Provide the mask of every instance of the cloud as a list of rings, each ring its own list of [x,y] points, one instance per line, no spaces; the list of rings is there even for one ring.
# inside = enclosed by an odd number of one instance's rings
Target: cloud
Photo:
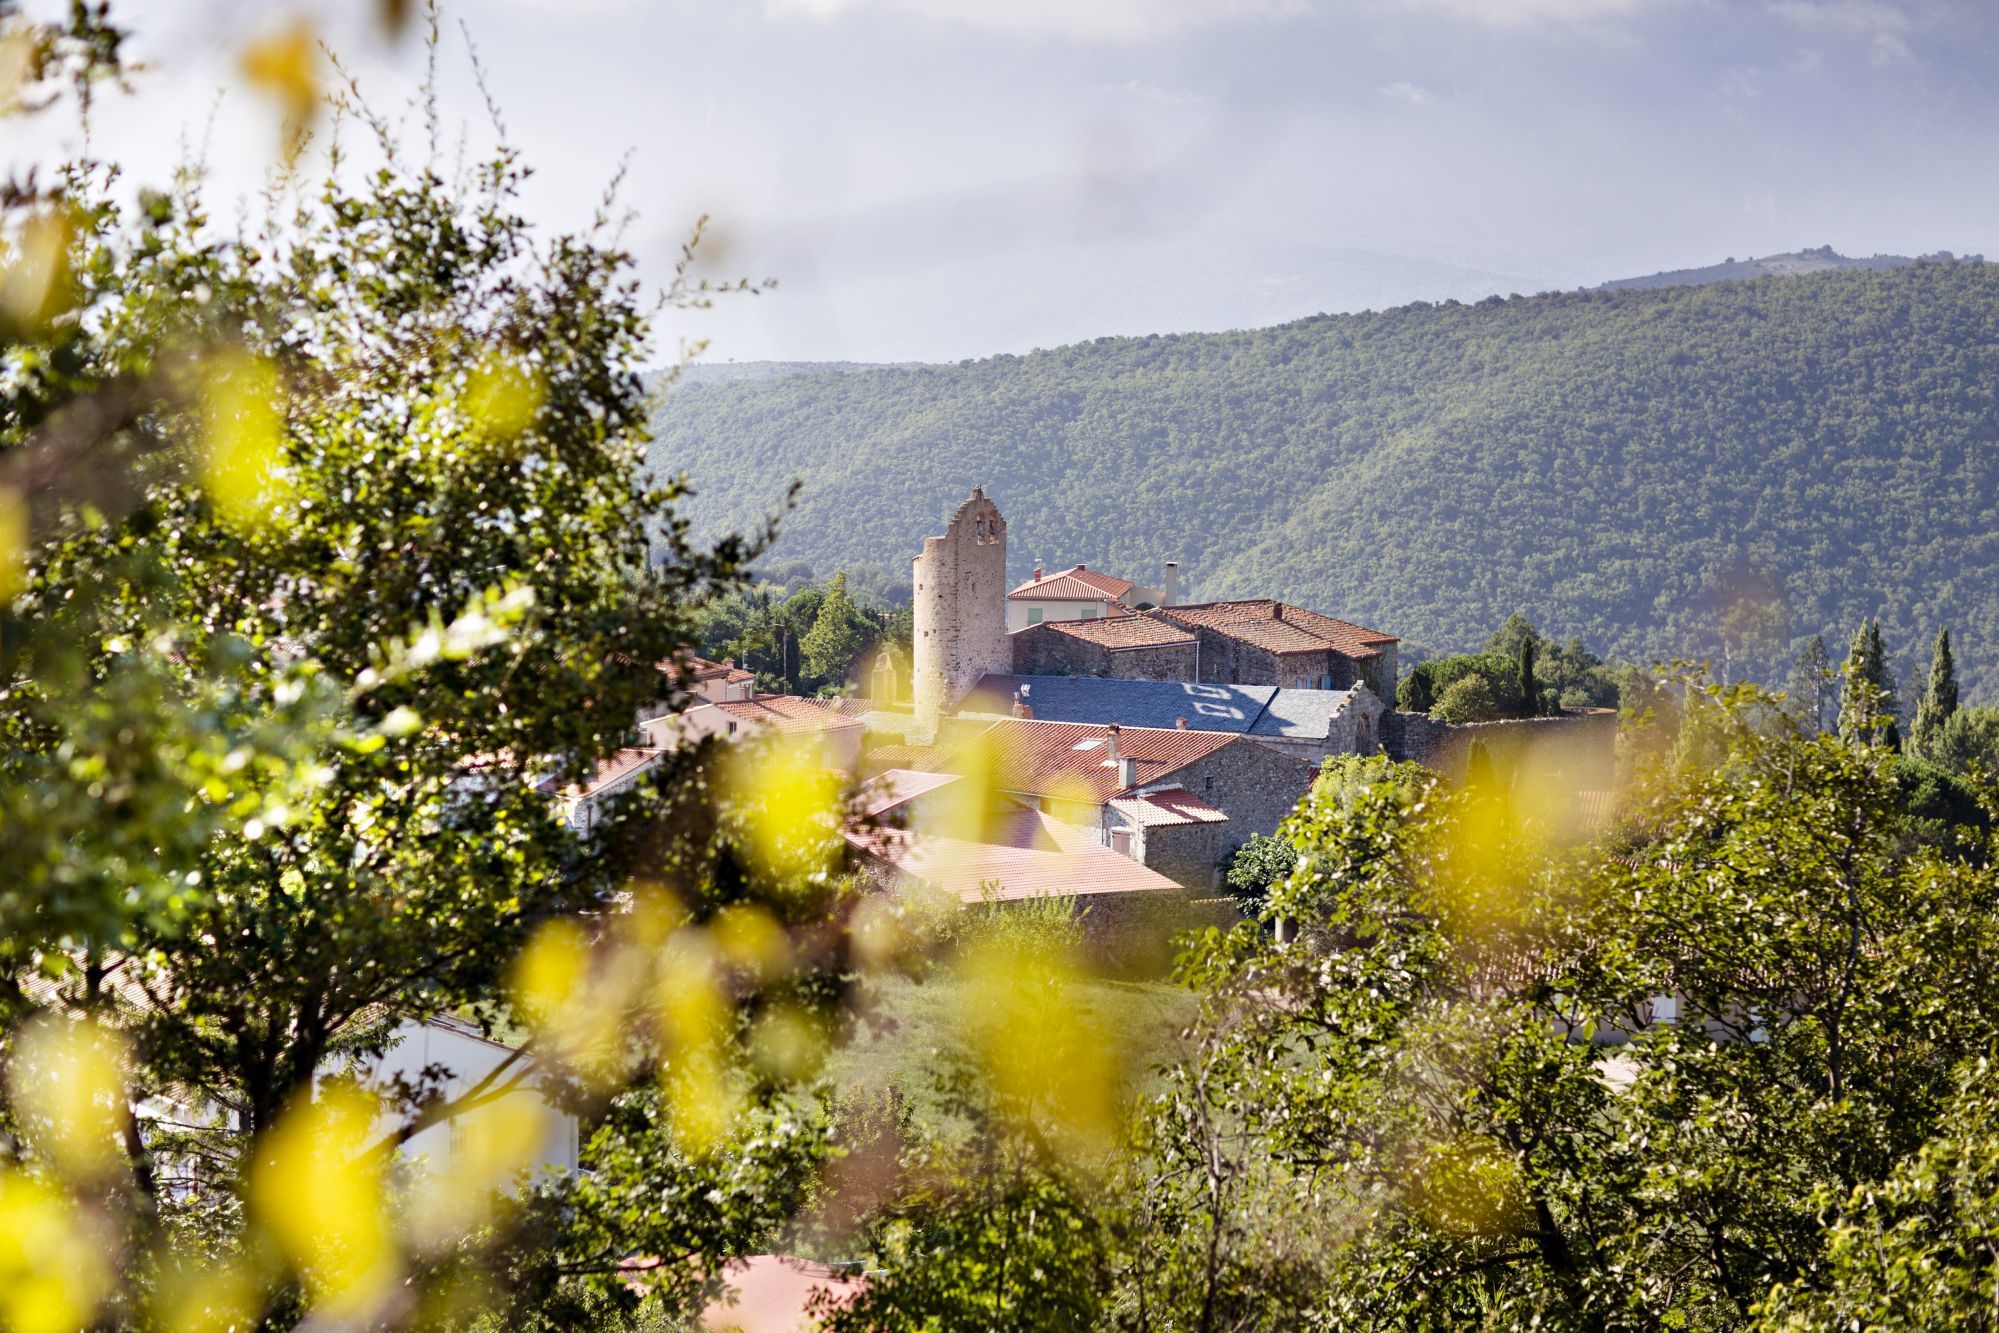
[[[1382,97],[1417,107],[1424,106],[1433,100],[1433,94],[1428,90],[1404,79],[1382,87],[1377,90]]]
[[[1307,11],[1310,0],[765,0],[765,11],[775,17],[803,17],[825,20],[863,11],[890,13],[1027,37],[1102,42],[1147,42],[1173,38],[1194,30],[1237,23],[1284,19]]]
[[[1644,10],[1661,8],[1675,0],[1396,0],[1404,10],[1439,13],[1496,27],[1521,27],[1549,23],[1575,23],[1632,16]]]
[[[1882,0],[1773,0],[1769,9],[1778,16],[1801,26],[1842,29],[1858,33],[1896,33],[1905,31],[1912,25],[1908,12]]]
[[[1107,91],[1144,101],[1165,105],[1181,106],[1198,104],[1206,100],[1203,96],[1188,89],[1163,86],[1135,79],[1119,85],[1108,85]]]

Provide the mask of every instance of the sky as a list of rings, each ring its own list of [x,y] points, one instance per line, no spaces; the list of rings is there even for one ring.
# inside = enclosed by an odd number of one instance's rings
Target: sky
[[[445,7],[437,69],[446,140],[492,134],[459,27],[469,32],[511,139],[535,168],[525,211],[555,230],[585,226],[622,163],[619,210],[632,210],[625,239],[645,280],[663,284],[695,217],[713,219],[698,270],[715,278],[775,278],[774,290],[664,320],[660,356],[706,338],[705,360],[952,360],[1110,335],[1247,326],[1337,310],[1560,287],[1827,244],[1847,253],[1999,253],[1999,4],[1975,0],[461,0]],[[376,107],[402,109],[424,71],[419,28],[390,41],[352,0],[131,0],[118,7],[151,69],[92,116],[91,144],[151,180],[199,149],[224,199],[248,196],[275,156],[271,111],[237,69],[242,47],[303,17],[338,51]],[[51,159],[79,145],[75,123],[0,129],[4,165]]]

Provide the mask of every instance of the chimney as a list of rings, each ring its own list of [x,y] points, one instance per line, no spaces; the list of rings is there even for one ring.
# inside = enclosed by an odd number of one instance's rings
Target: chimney
[[[1120,759],[1118,744],[1121,733],[1120,725],[1113,723],[1108,725],[1106,733],[1106,742],[1107,746],[1106,761],[1107,765],[1116,767]]]
[[[1183,715],[1176,717],[1175,724],[1176,729],[1181,730],[1188,730],[1188,719]]]
[[[1033,579],[1038,582],[1044,578],[1044,568],[1038,560],[1033,570]]]
[[[1119,789],[1124,790],[1136,786],[1138,781],[1137,766],[1138,760],[1128,757],[1121,757],[1118,762],[1117,769]]]
[[[1165,562],[1159,606],[1170,607],[1175,604],[1178,590],[1179,564],[1178,560]]]

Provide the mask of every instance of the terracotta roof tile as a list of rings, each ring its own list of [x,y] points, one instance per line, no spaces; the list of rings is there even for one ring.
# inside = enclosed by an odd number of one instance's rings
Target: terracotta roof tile
[[[1027,581],[1010,591],[1009,597],[1061,600],[1122,600],[1135,586],[1132,581],[1090,570],[1080,564],[1072,568]]]
[[[938,747],[890,744],[882,744],[872,748],[863,757],[864,767],[877,773],[896,768],[929,771],[936,771],[949,759],[949,751]]]
[[[857,830],[847,833],[848,841],[864,854],[909,878],[937,886],[967,905],[1036,897],[1083,897],[1140,892],[1182,892],[1179,884],[1130,858],[1095,843],[1064,851],[914,835],[900,830]]]
[[[1186,629],[1157,619],[1149,612],[1093,620],[1046,622],[1028,629],[1046,629],[1107,648],[1112,651],[1193,643],[1196,637]]]
[[[569,785],[559,788],[564,795],[571,798],[587,797],[658,761],[666,751],[650,747],[624,747],[613,755],[599,761],[591,777],[583,783]],[[537,784],[537,790],[552,793],[558,790],[557,780],[550,778]]]
[[[893,768],[884,770],[868,781],[863,790],[863,796],[867,803],[863,808],[867,816],[876,817],[898,808],[923,795],[962,780],[962,775]]]
[[[724,681],[729,684],[751,683],[756,679],[753,672],[729,664],[719,663],[697,656],[690,655],[686,660],[687,680],[695,682]],[[658,671],[678,680],[680,668],[674,660],[669,658],[653,664]]]
[[[1178,786],[1113,800],[1108,804],[1136,824],[1144,827],[1228,822],[1229,816],[1184,788]]]
[[[861,723],[815,701],[796,696],[778,695],[761,695],[745,700],[714,701],[710,706],[720,709],[740,721],[767,726],[780,733],[798,734],[860,727]]]
[[[1329,648],[1355,659],[1379,657],[1379,647],[1399,641],[1393,636],[1270,599],[1179,605],[1152,614],[1186,626],[1198,626],[1278,654],[1324,651]]]
[[[959,773],[975,765],[988,765],[997,790],[1102,802],[1129,789],[1157,783],[1170,774],[1240,739],[1228,733],[1123,727],[1116,742],[1120,756],[1136,760],[1136,782],[1120,783],[1117,768],[1108,765],[1110,727],[1106,726],[1010,719],[996,722],[971,743],[959,750],[945,767]]]

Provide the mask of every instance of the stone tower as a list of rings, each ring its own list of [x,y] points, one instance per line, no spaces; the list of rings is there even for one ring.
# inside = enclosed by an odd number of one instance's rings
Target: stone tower
[[[1012,673],[1012,648],[1005,629],[1006,564],[1005,523],[994,503],[976,486],[952,517],[944,535],[925,539],[922,553],[913,558],[914,605],[913,702],[918,731],[927,737],[933,733],[939,719],[986,674]]]

